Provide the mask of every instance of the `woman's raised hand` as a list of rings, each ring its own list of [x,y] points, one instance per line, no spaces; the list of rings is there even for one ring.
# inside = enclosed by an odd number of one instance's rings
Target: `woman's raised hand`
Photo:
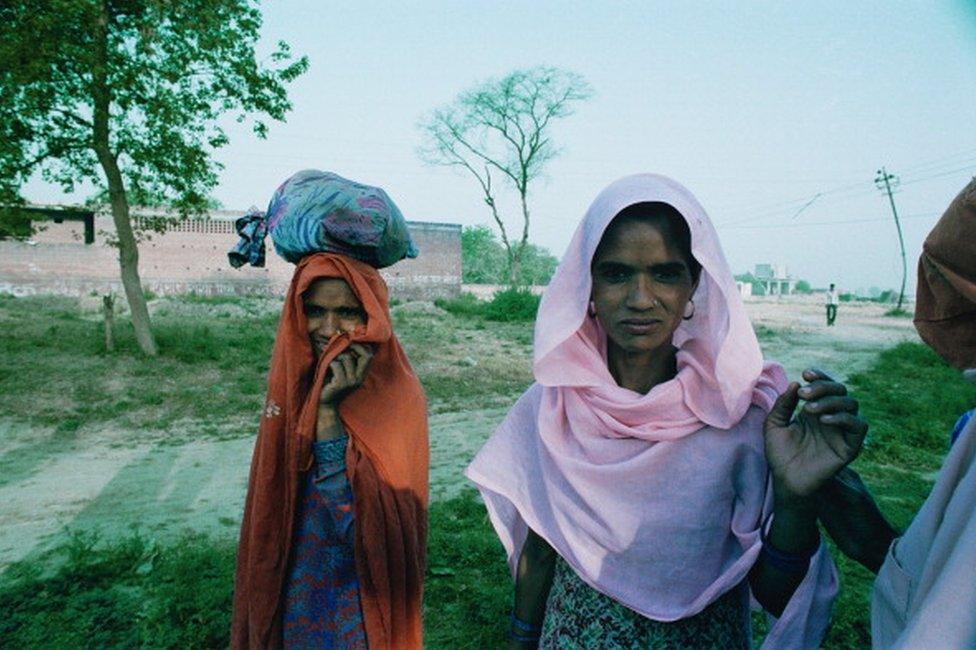
[[[337,356],[330,364],[327,376],[320,395],[316,424],[316,439],[327,440],[342,436],[345,432],[337,412],[338,403],[347,395],[362,384],[368,372],[373,356],[373,350],[361,344],[353,343],[349,348]]]
[[[319,402],[321,407],[335,407],[349,393],[360,386],[364,381],[373,357],[373,351],[368,347],[359,343],[352,343],[349,348],[340,354],[330,363],[327,377],[321,392]]]
[[[860,450],[869,425],[858,416],[858,402],[847,394],[847,388],[820,370],[808,369],[803,372],[803,379],[808,383],[802,387],[794,381],[777,399],[764,423],[765,452],[776,486],[787,491],[790,496],[803,497],[811,496],[822,485],[855,458]],[[801,399],[805,402],[794,418],[794,412]]]

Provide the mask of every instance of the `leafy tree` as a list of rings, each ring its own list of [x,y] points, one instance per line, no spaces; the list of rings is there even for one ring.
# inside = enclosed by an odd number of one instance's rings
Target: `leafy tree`
[[[800,280],[796,282],[795,289],[796,292],[802,294],[808,294],[812,293],[812,289],[810,283],[805,280]]]
[[[591,87],[579,74],[550,67],[538,67],[513,72],[500,79],[492,79],[459,95],[452,104],[438,109],[420,122],[419,127],[425,138],[425,143],[418,153],[427,164],[458,167],[470,173],[478,182],[493,219],[499,230],[507,261],[507,281],[514,285],[520,277],[520,266],[528,244],[530,217],[528,199],[530,188],[546,166],[558,153],[551,139],[552,121],[572,115],[575,104],[592,96]],[[518,197],[521,219],[521,234],[515,238],[509,234],[498,205],[498,187],[494,183],[496,176],[514,189]]]
[[[461,237],[462,253],[462,282],[472,284],[498,284],[503,276],[506,261],[504,248],[498,241],[489,227],[482,225],[463,228]]]
[[[284,86],[307,70],[307,58],[293,59],[288,45],[279,41],[266,66],[257,62],[255,52],[262,16],[251,0],[7,0],[0,4],[0,200],[18,202],[20,186],[35,173],[69,192],[86,181],[107,192],[117,235],[121,276],[140,348],[148,355],[157,353],[138,271],[137,225],[129,218],[130,195],[185,215],[202,212],[221,166],[211,157],[214,150],[227,144],[229,138],[216,121],[228,112],[241,122],[251,113],[281,121],[291,107]],[[266,136],[266,123],[256,118],[252,128],[259,137]]]
[[[520,266],[519,283],[527,285],[547,285],[558,265],[559,260],[545,248],[530,243],[525,248]]]
[[[489,227],[482,225],[463,228],[462,233],[462,279],[464,283],[481,284],[503,284],[509,277],[505,250]],[[558,263],[558,259],[545,248],[529,243],[524,250],[517,280],[517,284],[530,285],[543,285],[548,283]]]

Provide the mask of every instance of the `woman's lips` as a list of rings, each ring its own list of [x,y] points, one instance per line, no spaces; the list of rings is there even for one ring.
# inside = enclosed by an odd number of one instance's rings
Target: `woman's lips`
[[[654,330],[662,321],[658,319],[627,319],[620,321],[622,328],[625,332],[636,335],[648,334]]]

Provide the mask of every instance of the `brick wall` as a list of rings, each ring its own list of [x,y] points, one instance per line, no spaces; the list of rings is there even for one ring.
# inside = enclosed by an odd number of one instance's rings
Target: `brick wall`
[[[265,268],[244,267],[236,270],[228,264],[226,253],[238,240],[232,222],[238,213],[217,211],[208,219],[195,219],[181,222],[162,235],[154,234],[140,245],[140,273],[144,286],[159,295],[194,291],[201,294],[252,293],[284,294],[295,267],[274,254],[270,238],[265,241],[268,247]],[[95,220],[96,236],[94,244],[83,244],[83,224],[76,222],[37,222],[42,229],[30,242],[0,241],[0,291],[18,294],[45,293],[49,292],[74,295],[92,292],[121,291],[116,249],[105,242],[115,233],[111,217],[99,215]],[[402,261],[381,271],[393,296],[402,299],[428,299],[457,296],[461,286],[461,225],[408,221],[411,234],[420,251],[418,259]]]

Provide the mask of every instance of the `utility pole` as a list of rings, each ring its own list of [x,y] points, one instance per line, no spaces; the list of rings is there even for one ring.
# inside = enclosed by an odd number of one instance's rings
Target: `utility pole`
[[[897,306],[897,310],[902,311],[907,274],[907,263],[903,236],[894,200],[893,199],[892,186],[898,187],[899,181],[895,175],[887,173],[884,166],[877,173],[875,180],[876,186],[886,192],[891,206],[898,235],[901,253],[903,272],[901,287]]]

